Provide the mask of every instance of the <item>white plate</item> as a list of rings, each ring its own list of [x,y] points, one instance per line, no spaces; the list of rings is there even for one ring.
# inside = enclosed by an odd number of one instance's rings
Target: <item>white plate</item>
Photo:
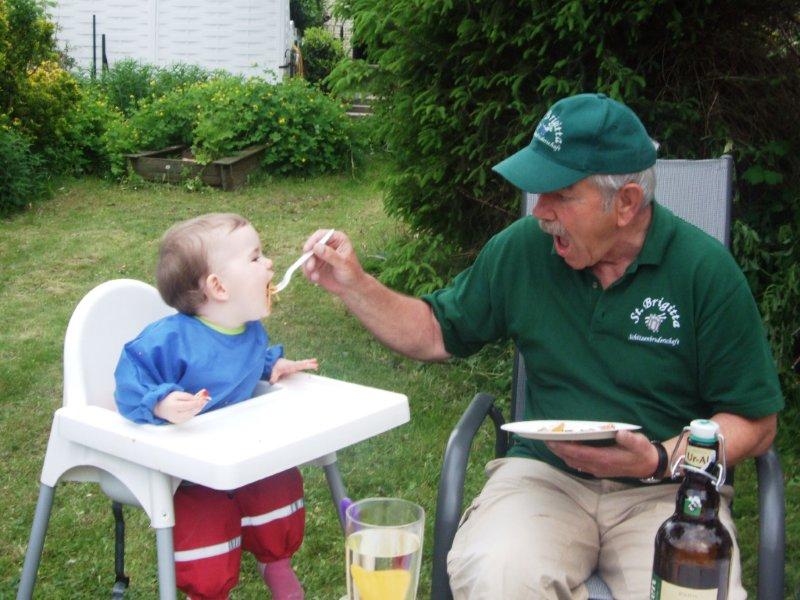
[[[626,423],[595,421],[561,420],[536,420],[532,421],[513,422],[502,425],[502,429],[528,439],[564,441],[609,439],[614,437],[617,431],[641,429],[640,426]],[[563,426],[563,431],[554,431],[559,426]]]

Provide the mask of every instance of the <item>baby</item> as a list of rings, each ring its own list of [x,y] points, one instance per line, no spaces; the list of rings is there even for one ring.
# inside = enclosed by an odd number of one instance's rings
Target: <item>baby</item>
[[[115,398],[120,414],[138,423],[183,423],[196,415],[247,400],[261,378],[273,383],[282,377],[303,370],[318,368],[316,359],[293,361],[283,358],[283,346],[272,346],[260,321],[270,313],[269,285],[273,276],[272,261],[263,255],[258,234],[247,220],[235,214],[208,214],[176,224],[163,236],[157,270],[157,286],[164,301],[180,312],[151,324],[124,347],[115,372],[116,384]],[[175,516],[174,539],[177,587],[193,599],[226,598],[238,581],[242,547],[255,555],[261,573],[275,600],[303,599],[303,591],[289,560],[302,542],[305,518],[302,477],[296,467],[235,490],[218,491],[184,481],[174,495]]]

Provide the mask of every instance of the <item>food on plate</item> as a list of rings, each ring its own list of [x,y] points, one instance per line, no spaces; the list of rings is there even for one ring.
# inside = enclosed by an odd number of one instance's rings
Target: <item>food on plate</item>
[[[613,423],[607,423],[597,426],[569,426],[564,422],[562,421],[553,426],[540,428],[538,432],[559,433],[578,433],[604,431],[611,431],[617,429]]]

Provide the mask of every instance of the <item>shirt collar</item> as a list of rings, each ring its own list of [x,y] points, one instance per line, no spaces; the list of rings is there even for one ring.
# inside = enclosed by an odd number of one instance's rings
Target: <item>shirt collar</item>
[[[236,335],[240,334],[245,331],[246,326],[244,324],[236,328],[225,328],[221,326],[217,325],[210,321],[198,315],[194,315],[194,318],[205,325],[213,330],[226,335]]]
[[[627,271],[633,271],[640,265],[656,265],[661,264],[675,230],[675,216],[667,209],[659,204],[655,200],[651,203],[652,209],[652,216],[642,249]]]

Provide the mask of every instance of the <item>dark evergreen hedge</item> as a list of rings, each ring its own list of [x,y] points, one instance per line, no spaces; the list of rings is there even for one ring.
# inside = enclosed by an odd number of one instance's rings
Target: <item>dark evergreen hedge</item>
[[[800,150],[800,119],[797,115],[800,95],[800,22],[796,0],[565,0],[516,2],[508,0],[347,0],[342,10],[355,18],[355,37],[366,44],[370,59],[380,67],[369,75],[371,91],[384,100],[378,107],[380,123],[400,170],[387,189],[387,208],[418,230],[439,233],[472,249],[517,216],[518,193],[489,170],[492,165],[527,143],[546,108],[562,96],[598,90],[630,105],[641,117],[652,136],[661,143],[660,157],[713,157],[729,151],[735,157],[739,176],[734,249],[760,302],[776,351],[785,364],[788,357],[788,335],[797,324],[800,295],[800,172],[797,155]],[[340,86],[348,83],[348,69],[340,68]]]

